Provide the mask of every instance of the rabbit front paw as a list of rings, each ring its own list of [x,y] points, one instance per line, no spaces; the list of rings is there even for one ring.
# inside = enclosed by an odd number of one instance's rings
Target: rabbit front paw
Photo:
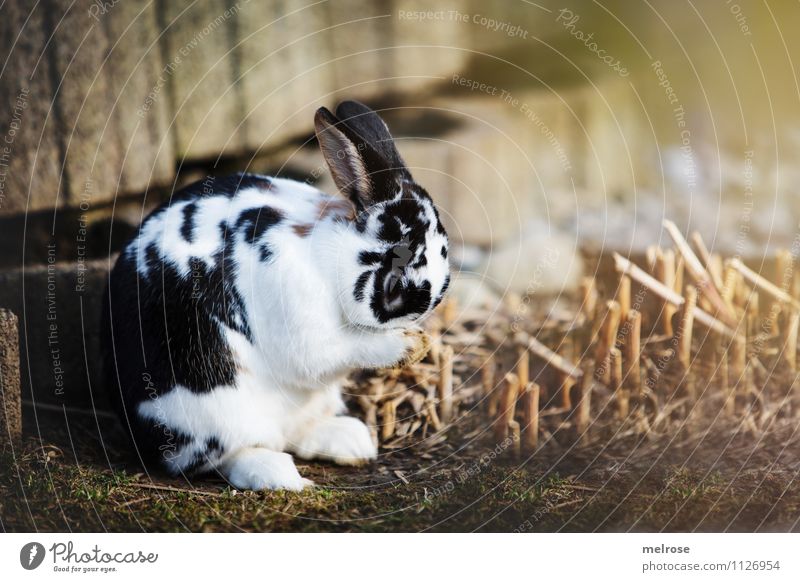
[[[286,453],[274,451],[262,448],[248,448],[237,452],[223,467],[223,472],[232,486],[241,490],[247,490],[282,489],[294,491],[300,491],[307,487],[313,486],[313,482],[300,476],[291,456]]]
[[[406,345],[406,349],[403,358],[397,363],[397,367],[408,367],[420,361],[426,356],[430,349],[431,345],[431,341],[429,336],[424,330],[417,328],[412,328],[404,331],[404,338]]]
[[[364,423],[353,417],[338,416],[325,419],[318,424],[294,447],[294,452],[302,459],[322,459],[331,461],[341,465],[359,466],[377,458],[377,448],[367,427]]]

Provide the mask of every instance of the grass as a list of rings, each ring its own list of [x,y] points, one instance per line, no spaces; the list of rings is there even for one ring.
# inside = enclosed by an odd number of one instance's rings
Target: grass
[[[408,458],[385,457],[371,468],[347,469],[321,464],[302,466],[300,471],[313,477],[319,486],[300,493],[278,492],[239,492],[213,480],[192,484],[163,478],[152,479],[113,463],[112,469],[96,460],[80,465],[54,445],[29,439],[19,449],[0,453],[0,520],[5,531],[338,531],[708,531],[798,531],[800,492],[793,486],[794,472],[783,470],[766,473],[746,470],[734,475],[670,465],[630,472],[597,472],[578,478],[537,460],[522,465],[508,458],[482,464],[478,451],[458,458],[435,459],[428,470],[417,474],[408,473]],[[401,464],[410,483],[404,484],[392,471]]]

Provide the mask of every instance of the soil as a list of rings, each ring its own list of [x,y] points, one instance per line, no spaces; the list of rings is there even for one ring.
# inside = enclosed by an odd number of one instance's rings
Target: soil
[[[0,460],[0,524],[4,531],[76,532],[287,531],[421,531],[546,532],[569,531],[800,531],[800,491],[795,485],[800,465],[787,454],[798,447],[793,434],[772,433],[759,442],[733,427],[727,438],[680,435],[654,442],[642,437],[622,456],[597,443],[580,448],[544,447],[535,454],[518,458],[479,434],[467,440],[458,425],[437,448],[429,449],[422,443],[381,455],[377,463],[359,468],[346,468],[320,463],[299,464],[301,473],[315,481],[317,487],[301,492],[237,492],[213,476],[192,483],[142,473],[128,456],[109,418],[36,410],[37,425],[26,427],[26,434],[37,434],[37,426],[54,426],[69,417],[68,429],[50,430],[2,452]]]

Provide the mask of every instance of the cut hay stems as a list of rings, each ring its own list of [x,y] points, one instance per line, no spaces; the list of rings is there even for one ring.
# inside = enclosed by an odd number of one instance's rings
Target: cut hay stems
[[[734,303],[736,288],[738,283],[739,275],[737,271],[730,264],[726,264],[722,290],[721,293],[723,299],[732,311],[734,313],[734,309],[735,301]]]
[[[595,318],[595,313],[597,305],[598,297],[595,280],[593,277],[584,277],[581,281],[580,289],[581,297],[581,310],[587,321],[593,321]]]
[[[436,406],[432,400],[428,400],[425,406],[426,413],[429,421],[435,432],[442,430],[443,426],[436,410]]]
[[[710,253],[701,235],[698,231],[693,231],[690,237],[693,244],[707,272],[710,276],[717,290],[721,292],[723,285],[723,280],[722,273],[717,256]]]
[[[428,355],[435,368],[438,369],[440,365],[440,358],[442,347],[441,333],[436,332],[432,332],[430,340],[430,346]]]
[[[800,326],[800,312],[792,310],[789,315],[783,331],[783,344],[781,354],[781,359],[788,367],[793,374],[797,369],[797,343],[798,329]]]
[[[440,355],[439,378],[438,386],[440,410],[440,419],[443,424],[447,425],[452,421],[453,415],[453,362],[454,352],[453,347],[448,345],[443,347]]]
[[[744,376],[747,363],[747,357],[746,342],[744,338],[739,336],[731,341],[729,345],[729,374],[731,378],[731,384],[735,387],[744,381]]]
[[[656,245],[650,245],[646,248],[645,255],[645,260],[647,269],[650,273],[654,273],[657,256],[659,252],[659,247]]]
[[[684,298],[673,290],[666,287],[656,279],[645,272],[637,266],[617,253],[613,253],[617,271],[628,275],[639,284],[649,289],[663,300],[669,302],[678,307],[683,306]],[[695,306],[694,315],[696,322],[713,331],[732,338],[736,333],[726,324],[699,308]]]
[[[539,358],[551,367],[563,373],[571,376],[576,380],[580,379],[583,374],[582,370],[572,364],[564,358],[557,354],[533,337],[530,337],[527,344],[531,354]]]
[[[685,262],[682,256],[678,256],[676,263],[674,283],[673,290],[679,294],[683,288],[684,282]]]
[[[490,417],[495,417],[497,408],[497,402],[495,386],[495,365],[493,357],[489,356],[484,362],[481,368],[481,373],[482,395],[487,411]]]
[[[532,382],[527,384],[525,391],[523,402],[524,408],[524,416],[526,425],[523,434],[523,445],[526,450],[530,452],[534,452],[538,444],[540,388],[538,384]]]
[[[610,356],[611,377],[610,388],[614,394],[618,418],[621,420],[625,419],[629,414],[629,395],[623,386],[622,377],[623,379],[622,366],[622,352],[617,348],[612,348]]]
[[[675,289],[675,254],[670,248],[657,255],[655,269],[656,276],[666,288]],[[673,335],[672,318],[676,311],[676,307],[667,301],[663,303],[660,316],[661,316],[662,328],[663,332],[668,335]]]
[[[680,333],[678,345],[678,358],[683,370],[683,375],[682,384],[688,400],[688,406],[691,407],[696,398],[695,376],[692,367],[692,359],[691,352],[696,303],[698,299],[697,287],[689,285],[685,291],[685,301],[682,310],[682,314],[680,326]]]
[[[502,396],[497,416],[494,422],[494,438],[496,443],[502,443],[509,437],[509,424],[514,418],[519,386],[519,380],[515,373],[507,373],[504,379],[503,386]]]
[[[788,293],[790,292],[793,280],[794,271],[793,266],[793,259],[791,253],[785,249],[780,249],[776,252],[775,259],[775,266],[774,281],[776,286]]]
[[[364,395],[359,395],[357,399],[364,412],[364,421],[368,428],[374,444],[377,446],[379,443],[377,432],[377,407],[370,399],[370,398]]]
[[[780,317],[782,310],[783,304],[776,300],[771,303],[766,320],[767,321],[761,324],[764,332],[767,336],[781,336],[780,321]]]
[[[636,310],[630,310],[626,323],[627,334],[624,346],[625,377],[625,383],[630,393],[640,397],[642,392],[640,359],[641,353],[641,313]]]
[[[742,276],[746,280],[752,285],[762,290],[770,295],[774,298],[790,305],[796,310],[800,310],[800,302],[788,293],[779,288],[769,281],[743,264],[740,259],[734,258],[729,262],[730,266],[737,270]]]
[[[561,393],[561,407],[568,410],[572,408],[571,397],[571,391],[576,381],[571,375],[557,370],[557,378]],[[566,337],[559,347],[559,355],[567,361],[573,362],[574,347],[572,342],[569,337]]]
[[[454,296],[451,295],[445,299],[444,304],[442,307],[442,321],[446,329],[452,326],[455,322],[458,316],[458,303]]]
[[[792,283],[790,292],[791,296],[796,299],[800,298],[800,272],[795,268],[792,279]]]
[[[529,369],[530,361],[529,352],[526,345],[521,345],[517,347],[517,352],[516,373],[519,380],[520,386],[524,388],[529,383],[530,379]]]
[[[395,399],[390,399],[383,404],[381,411],[382,415],[381,438],[384,442],[388,440],[395,434],[396,426],[396,414],[397,404]]]
[[[616,299],[620,307],[620,316],[623,321],[627,318],[628,313],[631,308],[631,278],[624,274],[620,276],[619,285],[617,291],[617,297]]]
[[[685,266],[700,291],[713,307],[718,318],[728,325],[735,325],[733,315],[721,297],[718,289],[708,272],[691,248],[676,225],[672,221],[664,220],[663,225],[673,240],[676,247],[683,257]]]
[[[685,301],[680,326],[680,332],[678,344],[678,359],[684,370],[688,370],[691,364],[691,350],[697,292],[695,287],[690,285],[686,287],[685,294]]]
[[[600,381],[607,385],[610,381],[609,358],[610,351],[615,345],[619,326],[620,316],[620,307],[618,302],[614,301],[607,301],[605,316],[601,325],[595,351],[595,358],[596,368],[595,373]]]
[[[718,384],[720,391],[725,396],[724,406],[724,410],[727,415],[731,417],[735,415],[735,393],[734,388],[730,381],[729,372],[729,359],[728,352],[722,345],[718,345],[717,354],[718,354],[717,367]]]
[[[760,332],[759,328],[760,310],[760,298],[759,293],[755,291],[751,291],[746,306],[746,326],[748,338],[756,338]]]
[[[591,406],[591,399],[593,384],[593,377],[587,363],[587,368],[582,375],[581,379],[578,383],[578,401],[576,411],[576,422],[575,420],[576,431],[579,441],[584,445],[589,439],[589,433]]]

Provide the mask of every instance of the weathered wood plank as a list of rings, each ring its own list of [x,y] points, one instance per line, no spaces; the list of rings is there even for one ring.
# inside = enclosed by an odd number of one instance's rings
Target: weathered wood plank
[[[325,8],[294,0],[278,2],[250,2],[243,6],[240,22],[238,48],[241,54],[241,81],[248,126],[247,144],[250,150],[272,149],[287,139],[313,133],[313,111],[320,105],[331,105],[333,99],[325,96],[331,89],[333,64],[323,64],[331,58],[328,42],[335,31],[326,30]]]
[[[52,99],[50,62],[45,58],[41,58],[47,39],[45,16],[48,9],[41,2],[33,8],[28,3],[6,2],[0,12],[0,66],[5,62],[5,67],[0,74],[0,160],[0,215],[8,215],[29,210],[39,210],[63,204],[65,197],[59,196],[61,155],[56,134],[55,121],[51,107]]]
[[[121,156],[119,138],[112,114],[113,102],[108,72],[113,63],[106,62],[109,46],[108,35],[98,20],[90,15],[89,9],[96,4],[92,0],[48,0],[53,22],[52,37],[47,50],[53,69],[53,77],[56,84],[55,103],[58,113],[57,128],[65,148],[65,174],[67,178],[67,204],[74,206],[89,206],[94,202],[113,199],[116,193]]]
[[[204,0],[189,4],[158,0],[157,7],[160,28],[164,31],[162,50],[166,81],[171,107],[171,121],[177,158],[182,159],[214,159],[218,156],[240,154],[244,149],[245,128],[242,122],[244,115],[242,97],[239,85],[235,81],[239,75],[238,51],[233,49],[233,40],[237,35],[236,29],[243,24],[242,13],[243,7],[256,2],[220,0]]]
[[[117,2],[106,13],[98,15],[110,38],[109,61],[106,66],[114,104],[113,112],[122,154],[121,167],[118,171],[120,193],[141,193],[154,184],[161,185],[168,183],[174,176],[174,145],[169,133],[169,101],[158,81],[164,74],[158,37],[161,31],[158,26],[155,2]]]

